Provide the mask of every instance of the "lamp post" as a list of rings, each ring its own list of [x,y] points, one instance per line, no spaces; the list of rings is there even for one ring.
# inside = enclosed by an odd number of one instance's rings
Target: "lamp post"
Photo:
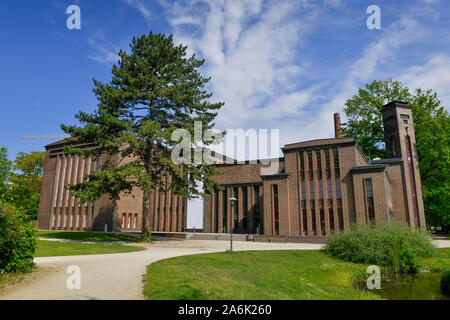
[[[235,201],[237,201],[238,200],[234,197],[230,197],[229,199],[231,204],[231,220],[230,227],[231,225],[230,244],[230,251],[233,251],[232,240],[234,225],[234,211],[233,209]]]

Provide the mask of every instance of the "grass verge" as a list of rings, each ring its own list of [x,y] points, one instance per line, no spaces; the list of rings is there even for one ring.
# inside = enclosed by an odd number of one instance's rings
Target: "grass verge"
[[[37,236],[39,237],[46,238],[65,239],[72,240],[95,241],[99,241],[114,242],[118,241],[127,242],[141,242],[141,238],[137,236],[128,235],[124,234],[113,233],[91,232],[82,232],[60,231],[47,231],[39,230]]]
[[[297,251],[262,251],[228,252],[187,256],[158,261],[148,266],[144,286],[144,294],[147,299],[156,300],[166,299],[171,300],[185,299],[189,300],[212,299],[242,299],[257,300],[272,299],[319,300],[380,299],[380,296],[355,289],[353,277],[366,277],[367,265],[341,261],[328,255],[321,251],[295,250]],[[420,270],[438,271],[450,265],[450,248],[437,250],[437,255],[431,258],[422,258],[419,262]]]
[[[352,278],[365,272],[367,266],[341,261],[330,257],[319,251],[262,251],[228,252],[180,257],[159,261],[148,266],[144,288],[144,294],[147,299],[186,299],[190,300],[203,299],[248,299],[252,300],[277,299],[287,300],[294,299],[381,299],[378,295],[363,292],[355,289]]]
[[[41,240],[37,240],[37,245],[34,257],[62,256],[79,255],[99,254],[131,252],[145,250],[144,248],[126,245],[110,244],[91,244],[71,242],[62,242]]]

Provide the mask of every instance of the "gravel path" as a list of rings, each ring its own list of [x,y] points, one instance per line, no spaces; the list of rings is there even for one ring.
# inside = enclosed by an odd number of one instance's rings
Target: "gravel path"
[[[54,300],[58,299],[81,300],[87,300],[108,299],[115,300],[142,299],[143,277],[146,272],[146,266],[153,262],[160,260],[178,256],[225,251],[229,249],[229,241],[184,240],[186,241],[156,241],[151,244],[130,244],[144,247],[148,250],[136,252],[94,255],[35,258],[38,269],[18,285],[3,288],[0,292],[0,300],[12,299],[17,300],[27,299],[38,300]],[[249,242],[233,242],[234,251],[255,250],[319,250],[323,245],[304,243],[289,243],[285,244]],[[66,282],[69,275],[65,272],[70,265],[76,265],[80,267],[81,273],[81,288],[72,290],[67,288]],[[450,240],[436,240],[437,247],[450,247]]]
[[[144,244],[134,243],[130,245],[147,247],[145,251],[125,253],[94,255],[34,258],[38,268],[37,273],[33,273],[18,285],[3,288],[0,292],[0,300],[54,300],[58,299],[67,300],[86,300],[109,299],[113,300],[142,299],[143,277],[146,272],[146,266],[153,262],[163,259],[179,256],[224,251],[229,249],[229,241],[223,241],[185,240],[187,241],[156,241],[152,244]],[[315,244],[284,244],[239,242],[235,241],[233,245],[234,250],[259,250],[320,249],[321,245]],[[81,288],[72,290],[67,288],[66,283],[69,276],[66,272],[67,268],[72,265],[80,266],[81,276]]]

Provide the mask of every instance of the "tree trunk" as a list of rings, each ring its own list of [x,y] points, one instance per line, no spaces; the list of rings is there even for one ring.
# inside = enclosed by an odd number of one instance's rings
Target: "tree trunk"
[[[150,215],[151,217],[151,212],[152,206],[151,208],[150,194],[151,194],[150,190],[143,190],[143,200],[142,221],[142,234],[141,238],[148,241],[150,240],[151,224]]]

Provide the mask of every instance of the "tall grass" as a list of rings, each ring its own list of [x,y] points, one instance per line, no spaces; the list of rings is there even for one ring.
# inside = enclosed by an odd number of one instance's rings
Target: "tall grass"
[[[429,240],[429,236],[426,232],[419,230],[414,230],[407,226],[402,225],[390,224],[371,225],[363,224],[354,224],[350,230],[334,234],[329,237],[326,242],[325,251],[332,256],[342,260],[357,263],[371,264],[388,267],[392,271],[398,273],[413,273],[417,272],[419,267],[418,262],[419,258],[424,257],[431,257],[436,254],[436,250]]]

